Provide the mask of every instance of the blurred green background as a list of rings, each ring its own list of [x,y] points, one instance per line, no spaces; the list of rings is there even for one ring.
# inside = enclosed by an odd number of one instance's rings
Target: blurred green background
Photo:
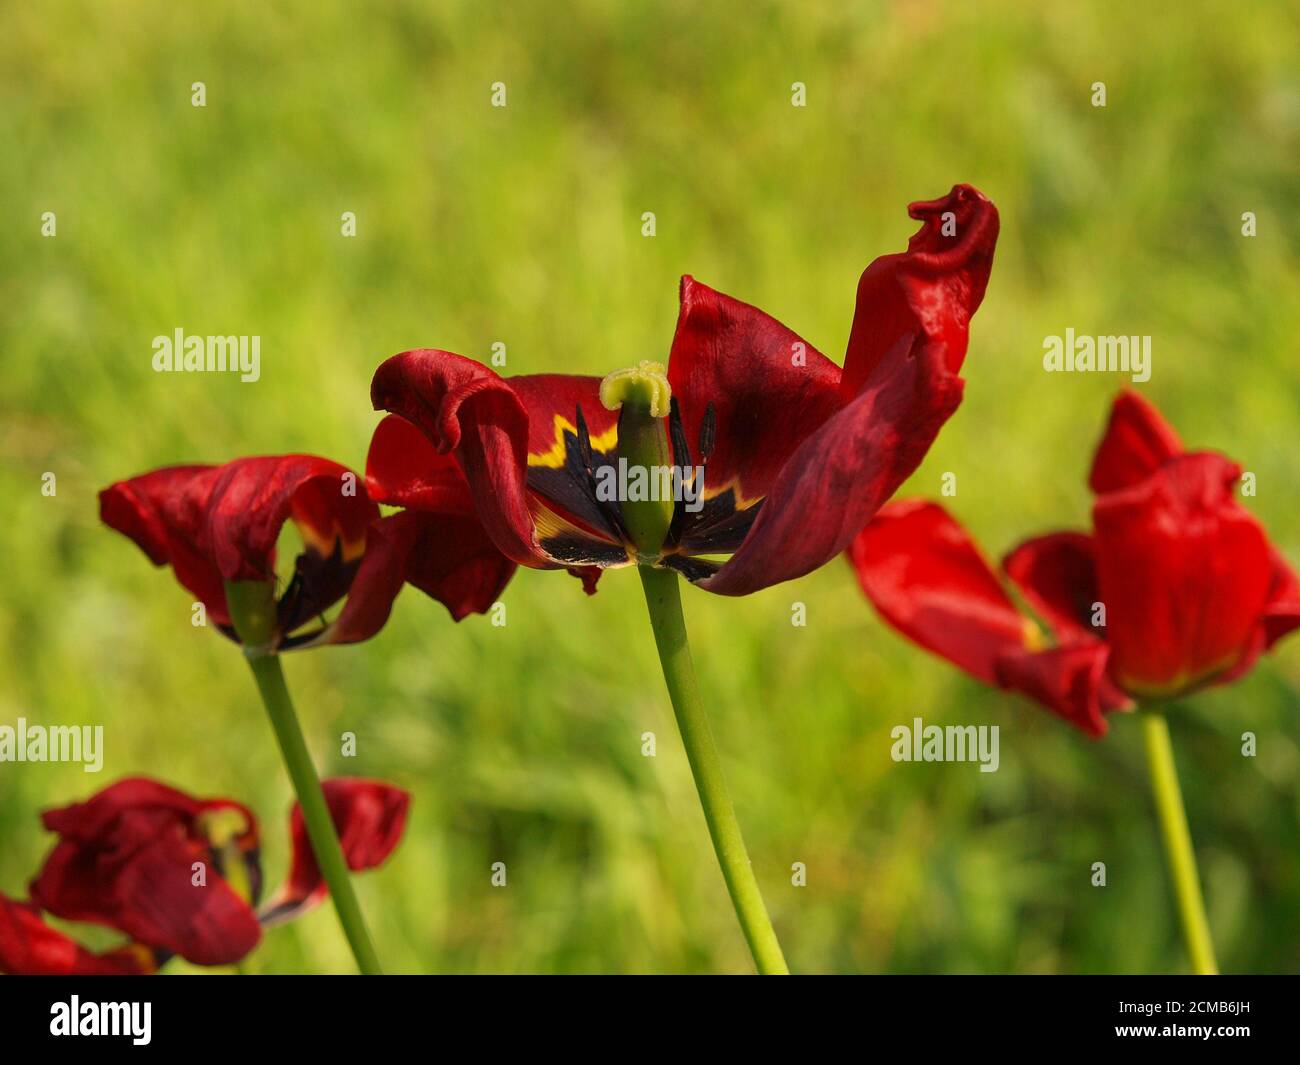
[[[288,787],[248,673],[230,643],[190,624],[189,595],[97,519],[95,491],[113,480],[164,464],[306,449],[361,467],[373,425],[367,382],[381,359],[412,346],[440,346],[481,358],[504,341],[510,372],[602,372],[668,352],[682,272],[762,307],[839,360],[860,270],[913,232],[905,205],[969,180],[999,205],[1004,226],[988,296],[971,332],[966,400],[904,493],[937,495],[943,471],[958,474],[953,508],[992,554],[1039,530],[1087,523],[1087,463],[1120,376],[1044,374],[1042,337],[1060,332],[1152,334],[1154,374],[1144,387],[1192,444],[1225,450],[1259,476],[1253,508],[1293,563],[1300,563],[1296,446],[1300,317],[1300,14],[1289,4],[747,3],[443,3],[19,4],[0,5],[0,358],[0,560],[0,721],[104,724],[107,762],[97,777],[74,765],[0,765],[0,891],[20,896],[51,841],[36,816],[134,772],[250,803],[262,816],[268,885],[283,875]],[[792,968],[804,972],[1072,972],[1185,970],[1144,776],[1137,723],[1122,719],[1096,744],[1020,700],[983,689],[881,627],[840,562],[742,601],[686,593],[697,663],[755,866]],[[384,776],[415,793],[409,835],[389,865],[357,881],[382,956],[391,971],[748,971],[749,959],[714,861],[650,641],[638,580],[617,571],[590,600],[563,574],[522,571],[505,593],[507,626],[476,617],[454,626],[440,606],[410,590],[371,644],[292,656],[285,665],[322,772]],[[1300,970],[1300,640],[1291,640],[1239,684],[1194,698],[1172,724],[1221,965],[1228,971]],[[889,729],[912,720],[1001,725],[1001,769],[892,763]],[[151,372],[152,337],[174,331],[262,336],[262,380]],[[329,908],[268,934],[250,971],[351,971],[351,961]],[[357,732],[359,757],[338,757],[342,731]],[[341,212],[357,212],[357,237],[340,236]],[[492,862],[507,862],[508,887],[490,886]],[[1092,862],[1107,862],[1108,887],[1090,886]],[[1246,729],[1258,733],[1258,758],[1239,753]],[[57,238],[40,236],[42,212],[57,213]],[[507,108],[488,106],[495,81],[507,84]],[[1241,236],[1241,212],[1256,212],[1258,236]],[[658,734],[658,757],[640,755],[645,730]],[[791,83],[806,83],[807,107],[791,107]],[[192,82],[206,82],[207,107],[191,106]],[[40,494],[43,472],[57,473],[57,497]],[[807,627],[791,627],[794,601],[807,604]],[[807,887],[791,885],[791,863],[806,863]],[[642,212],[656,212],[657,235],[641,236]],[[1107,84],[1107,107],[1089,103],[1095,81]]]

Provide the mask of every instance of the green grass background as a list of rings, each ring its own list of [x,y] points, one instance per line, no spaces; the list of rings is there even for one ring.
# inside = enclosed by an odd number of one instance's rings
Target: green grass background
[[[307,449],[361,467],[372,426],[367,383],[380,360],[410,346],[441,346],[483,359],[502,340],[511,372],[602,372],[668,352],[682,272],[767,309],[835,359],[842,357],[858,272],[911,234],[906,204],[969,180],[998,203],[1004,223],[992,281],[971,335],[965,401],[904,493],[937,494],[943,471],[959,478],[952,506],[992,554],[1037,531],[1086,524],[1089,456],[1120,378],[1043,373],[1042,337],[1065,330],[1153,335],[1152,396],[1192,444],[1225,450],[1259,476],[1253,508],[1294,563],[1300,563],[1297,343],[1300,326],[1300,18],[1289,4],[749,3],[434,3],[26,4],[0,4],[0,499],[0,720],[104,725],[106,768],[0,764],[0,891],[19,896],[50,843],[36,816],[133,772],[248,802],[262,815],[268,884],[283,875],[289,790],[245,667],[226,640],[190,625],[189,595],[97,519],[95,491],[112,480],[164,464]],[[741,601],[687,592],[688,624],[739,815],[789,963],[799,972],[1084,972],[1185,970],[1132,719],[1095,744],[1017,698],[985,690],[881,627],[841,563]],[[451,623],[440,606],[408,590],[385,631],[368,645],[292,656],[285,664],[322,771],[384,776],[415,794],[408,836],[390,863],[357,881],[382,956],[391,971],[746,971],[750,964],[713,858],[650,641],[638,581],[621,571],[589,601],[565,575],[523,571],[505,592],[509,624]],[[1174,738],[1221,963],[1229,971],[1300,970],[1300,640],[1291,640],[1239,684],[1193,698],[1175,715]],[[261,382],[151,372],[151,337],[175,330],[262,336]],[[1001,725],[1001,769],[892,763],[889,730],[911,720]],[[251,972],[348,971],[352,964],[329,908],[266,935]],[[338,757],[344,729],[360,737],[356,759]],[[58,237],[41,238],[41,212],[57,212]],[[357,212],[358,236],[340,237],[340,213]],[[508,107],[489,107],[492,82],[507,83]],[[1258,733],[1258,757],[1241,757],[1242,731]],[[493,861],[507,862],[508,887],[489,884]],[[1258,237],[1240,235],[1242,211],[1257,213]],[[1107,863],[1108,887],[1090,886],[1092,862]],[[190,106],[191,82],[206,82],[207,107]],[[1106,82],[1108,106],[1090,106],[1092,82]],[[641,237],[641,212],[657,213],[657,236]],[[640,755],[645,730],[658,734],[658,757]],[[807,604],[807,627],[791,627],[792,602]],[[790,106],[794,81],[807,83],[807,107]],[[57,473],[57,497],[40,494],[43,472]],[[795,861],[807,864],[807,887],[790,884]]]

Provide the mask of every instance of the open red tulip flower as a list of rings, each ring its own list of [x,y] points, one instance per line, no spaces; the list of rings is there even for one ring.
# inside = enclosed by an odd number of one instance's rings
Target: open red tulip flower
[[[179,582],[203,604],[207,614],[230,638],[239,639],[227,599],[226,582],[274,582],[277,541],[286,522],[292,520],[304,542],[292,576],[277,598],[268,649],[275,651],[365,640],[381,629],[405,580],[442,602],[457,620],[469,613],[487,611],[509,579],[515,566],[495,551],[480,526],[460,514],[423,511],[383,519],[354,472],[330,460],[307,454],[240,458],[220,466],[193,465],[164,468],[111,485],[100,493],[101,520],[132,539],[156,565],[169,564]],[[344,605],[330,622],[323,616],[342,599]]]
[[[303,811],[303,818],[345,932],[363,973],[380,972],[321,787],[280,667],[279,651],[364,640],[382,628],[405,581],[445,604],[455,620],[490,608],[516,568],[494,546],[473,514],[435,504],[384,518],[354,472],[325,458],[299,454],[239,459],[220,466],[180,466],[157,470],[110,486],[100,494],[102,520],[134,540],[156,565],[170,564],[179,582],[200,600],[221,630],[242,644]],[[277,539],[289,519],[296,525],[304,542],[291,579],[277,597],[275,564]],[[343,605],[331,621],[324,615],[342,599]]]
[[[1300,584],[1259,523],[1233,496],[1242,468],[1215,452],[1185,452],[1177,434],[1149,402],[1127,390],[1116,399],[1092,466],[1093,532],[1062,531],[1027,540],[1004,557],[1001,570],[1027,606],[1022,612],[965,530],[935,503],[910,500],[887,505],[856,537],[848,553],[864,592],[885,620],[909,638],[987,683],[1025,694],[1095,738],[1107,734],[1109,713],[1142,709],[1162,821],[1186,832],[1162,706],[1193,691],[1238,680],[1281,637],[1300,625]],[[1183,913],[1197,969],[1208,972],[1214,964],[1203,914]],[[1180,885],[1187,901],[1199,903],[1199,885]]]
[[[424,349],[398,354],[379,367],[372,384],[373,402],[419,429],[437,451],[416,452],[410,435],[383,425],[371,453],[368,475],[377,500],[404,504],[417,492],[436,499],[466,490],[489,535],[504,555],[524,566],[577,570],[592,586],[601,569],[638,563],[675,569],[708,591],[738,596],[803,575],[832,559],[921,461],[938,431],[960,402],[968,323],[984,296],[999,226],[996,208],[971,186],[958,186],[945,198],[911,205],[909,214],[923,223],[906,252],[877,258],[862,276],[843,370],[765,312],[686,277],[681,282],[680,311],[664,380],[657,383],[656,419],[667,417],[665,457],[687,480],[668,509],[667,527],[658,543],[637,542],[626,493],[601,492],[602,484],[616,485],[619,459],[632,460],[620,443],[618,382],[601,391],[602,378],[553,374],[501,378],[489,367],[450,352]],[[720,564],[705,556],[731,556]]]
[[[1233,496],[1241,467],[1218,454],[1185,452],[1173,428],[1137,393],[1124,392],[1116,400],[1088,482],[1095,494],[1093,533],[1059,531],[1023,542],[1003,558],[1002,571],[1043,625],[1021,611],[965,531],[937,504],[909,500],[889,505],[856,537],[849,554],[864,592],[886,620],[905,635],[988,683],[1022,692],[1096,738],[1107,733],[1106,714],[1145,703],[1162,703],[1206,686],[1230,683],[1249,670],[1263,651],[1300,623],[1300,585],[1257,521]]]
[[[146,974],[155,972],[174,955],[204,967],[237,963],[259,943],[263,928],[303,914],[322,900],[327,892],[303,828],[301,809],[295,804],[291,817],[292,868],[288,881],[273,900],[259,907],[262,886],[257,821],[247,807],[230,799],[198,799],[146,777],[119,781],[81,803],[44,813],[43,823],[60,838],[29,888],[29,903],[0,897],[0,973],[42,975]],[[406,792],[378,781],[345,778],[325,781],[324,788],[349,868],[356,871],[378,867],[393,852],[402,836],[410,800]],[[104,925],[128,936],[127,944],[96,954],[46,922],[43,912],[65,920]]]
[[[369,491],[381,502],[412,506],[452,500],[474,512],[498,550],[516,564],[570,571],[592,592],[603,569],[636,565],[642,579],[665,674],[723,870],[760,971],[785,970],[718,771],[690,668],[677,576],[714,593],[738,597],[807,574],[835,557],[917,466],[960,401],[969,323],[985,294],[1000,224],[994,205],[970,185],[958,185],[945,197],[908,208],[921,225],[905,252],[878,257],[862,274],[843,369],[771,316],[686,276],[681,282],[679,316],[666,367],[647,361],[604,377],[548,374],[503,378],[486,365],[443,350],[421,349],[398,354],[379,366],[372,383],[372,403],[391,415],[377,429],[367,468]]]

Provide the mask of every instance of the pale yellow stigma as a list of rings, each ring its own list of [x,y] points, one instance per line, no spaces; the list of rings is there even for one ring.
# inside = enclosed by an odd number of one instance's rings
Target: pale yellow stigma
[[[624,403],[634,403],[647,407],[651,416],[655,418],[666,418],[670,413],[671,390],[664,367],[661,363],[643,359],[637,367],[623,369],[612,372],[602,380],[599,391],[600,401],[605,408],[612,411],[620,409]]]

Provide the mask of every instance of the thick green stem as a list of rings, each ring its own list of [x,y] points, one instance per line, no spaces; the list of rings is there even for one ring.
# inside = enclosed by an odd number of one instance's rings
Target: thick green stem
[[[1215,975],[1218,971],[1201,891],[1194,852],[1176,771],[1166,718],[1160,713],[1145,711],[1141,715],[1153,793],[1183,933],[1194,971],[1201,975]]]
[[[681,606],[678,576],[671,570],[643,566],[639,568],[663,672],[712,841],[739,921],[760,974],[788,974],[788,969],[753,872],[736,816],[727,792],[721,765],[695,676]]]
[[[353,889],[345,858],[287,688],[277,655],[252,652],[247,655],[300,805],[312,850],[328,889],[343,930],[361,972],[368,975],[381,974],[381,969]]]

